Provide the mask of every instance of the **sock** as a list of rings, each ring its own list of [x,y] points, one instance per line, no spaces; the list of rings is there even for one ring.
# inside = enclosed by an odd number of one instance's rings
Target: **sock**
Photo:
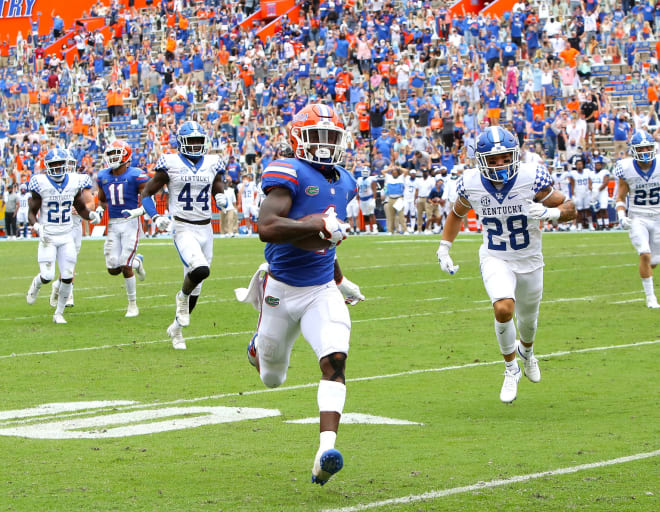
[[[529,359],[529,358],[533,353],[533,345],[529,347],[524,346],[521,342],[520,344],[519,342],[517,351],[521,358],[525,360]]]
[[[55,281],[53,281],[52,287],[55,291],[56,289],[56,293],[59,293],[60,286],[61,284],[61,280],[59,279]]]
[[[43,284],[40,274],[38,274],[33,280],[33,284],[37,290],[40,290]]]
[[[517,373],[521,370],[516,359],[511,360],[513,361],[505,361],[505,366],[507,370],[511,370],[514,372],[512,373]]]
[[[507,322],[501,323],[495,320],[495,329],[496,335],[501,352],[504,356],[513,353],[516,348],[516,330],[512,319]]]
[[[129,302],[136,302],[136,278],[134,274],[132,277],[125,278],[125,284],[127,296]]]
[[[55,314],[63,314],[66,304],[70,294],[73,287],[73,283],[65,283],[63,281],[60,285],[60,290],[58,300],[58,304],[56,308]]]
[[[332,431],[325,431],[320,433],[320,437],[319,452],[323,453],[328,450],[333,449],[336,441],[337,433]]]
[[[651,296],[655,296],[653,278],[651,277],[647,277],[649,278],[641,278],[644,291],[647,297]]]

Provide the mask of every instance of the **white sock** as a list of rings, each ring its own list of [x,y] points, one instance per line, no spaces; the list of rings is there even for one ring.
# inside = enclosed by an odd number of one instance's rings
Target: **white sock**
[[[521,358],[525,359],[523,360],[528,360],[529,358],[533,353],[533,345],[528,347],[519,342],[517,351]]]
[[[501,352],[504,356],[513,353],[516,348],[516,330],[512,319],[507,322],[501,323],[495,320],[495,329],[496,335]]]
[[[326,451],[334,448],[337,436],[337,433],[332,431],[325,431],[320,433],[320,438],[319,451],[322,453]]]
[[[505,366],[507,370],[513,370],[514,373],[518,373],[520,370],[520,368],[516,359],[511,360],[513,361],[505,361]]]
[[[37,290],[40,290],[43,284],[40,274],[38,274],[33,280],[33,284]]]
[[[125,284],[127,296],[129,302],[136,302],[136,279],[135,275],[132,276],[125,279]]]
[[[655,296],[653,278],[651,277],[647,277],[649,278],[641,278],[644,291],[647,297],[651,296]]]
[[[59,290],[58,304],[56,308],[55,314],[63,314],[68,299],[73,287],[73,283],[69,283],[61,282]]]
[[[55,281],[53,281],[52,287],[55,291],[56,289],[56,293],[59,293],[59,289],[61,284],[61,282],[59,279]]]

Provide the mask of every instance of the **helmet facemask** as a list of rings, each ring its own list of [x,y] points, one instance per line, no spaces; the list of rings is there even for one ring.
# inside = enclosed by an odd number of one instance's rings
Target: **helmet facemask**
[[[179,144],[179,150],[181,154],[191,157],[200,157],[206,154],[210,146],[210,140],[205,134],[197,133],[187,135],[178,135],[177,140]]]
[[[106,150],[104,157],[104,161],[107,167],[112,169],[116,169],[120,167],[124,162],[122,162],[126,154],[126,150],[123,148],[111,147]]]
[[[296,126],[291,129],[291,136],[296,142],[296,157],[311,164],[331,167],[344,161],[345,152],[350,143],[350,134],[337,126],[331,122],[325,121],[321,121],[314,125],[300,127]]]
[[[66,175],[69,171],[70,166],[68,160],[57,160],[46,163],[47,170],[46,171],[48,176],[53,180],[58,183],[63,181]]]
[[[477,164],[480,172],[484,177],[492,182],[505,184],[517,175],[519,167],[519,147],[514,148],[494,149],[489,152],[480,152],[476,154]],[[510,158],[504,157],[504,162],[498,164],[496,161],[498,155],[510,155]]]
[[[655,157],[656,153],[656,147],[654,143],[649,144],[645,144],[633,145],[631,147],[630,152],[634,160],[639,162],[648,163],[652,162]]]

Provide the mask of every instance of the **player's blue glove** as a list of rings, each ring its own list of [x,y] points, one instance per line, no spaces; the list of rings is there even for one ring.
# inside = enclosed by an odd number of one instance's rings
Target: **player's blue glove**
[[[219,210],[224,213],[228,207],[229,205],[229,201],[227,197],[224,193],[218,193],[214,196],[216,203],[216,205]]]
[[[143,207],[142,206],[135,209],[125,209],[121,211],[122,216],[127,219],[130,219],[138,217],[144,215],[145,211]]]

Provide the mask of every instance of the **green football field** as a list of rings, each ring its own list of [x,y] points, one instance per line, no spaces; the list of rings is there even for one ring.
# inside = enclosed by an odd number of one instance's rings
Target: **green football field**
[[[185,333],[188,351],[174,351],[165,332],[174,315],[174,296],[182,283],[182,267],[170,239],[146,239],[141,245],[148,277],[138,284],[139,318],[125,319],[126,298],[122,278],[106,274],[100,240],[83,242],[75,282],[75,308],[66,310],[67,325],[53,325],[47,285],[33,306],[26,305],[25,294],[37,270],[35,242],[0,243],[3,295],[0,348],[0,454],[0,510],[43,511],[349,511],[366,510],[401,511],[565,511],[660,511],[660,310],[647,310],[637,268],[638,258],[624,232],[588,234],[562,233],[544,235],[545,285],[535,349],[543,375],[540,384],[521,379],[517,400],[509,406],[498,401],[504,368],[494,334],[492,310],[480,279],[477,253],[481,236],[460,234],[451,253],[460,270],[454,277],[442,273],[435,257],[438,237],[351,237],[338,250],[345,276],[360,285],[368,300],[351,308],[353,327],[347,370],[347,400],[336,446],[344,455],[344,469],[322,487],[311,484],[311,467],[318,444],[316,388],[320,373],[311,348],[301,338],[294,348],[287,383],[275,390],[266,389],[246,359],[246,346],[256,324],[257,312],[234,300],[233,289],[246,284],[263,257],[263,245],[256,238],[216,239],[212,272]]]

